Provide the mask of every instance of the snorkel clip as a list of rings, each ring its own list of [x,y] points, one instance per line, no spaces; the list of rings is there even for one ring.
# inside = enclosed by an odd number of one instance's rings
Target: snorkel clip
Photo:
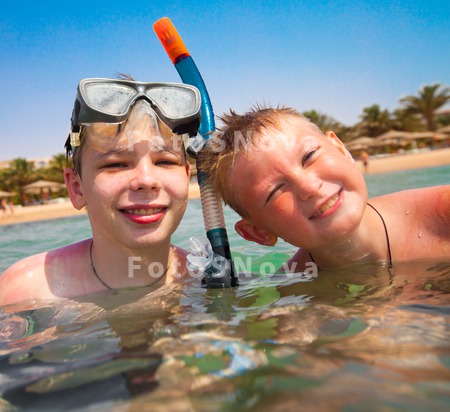
[[[186,151],[189,155],[195,159],[197,158],[199,152],[202,150],[206,143],[206,141],[202,135],[198,133],[196,135],[187,139],[186,146]]]
[[[72,147],[76,147],[80,146],[80,132],[75,132],[71,131],[69,132],[70,140],[70,144]]]

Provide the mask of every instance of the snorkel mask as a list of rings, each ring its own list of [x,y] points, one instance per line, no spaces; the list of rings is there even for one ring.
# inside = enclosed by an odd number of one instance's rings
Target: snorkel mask
[[[131,109],[138,99],[143,99],[148,103],[161,121],[175,134],[187,134],[195,137],[200,124],[201,95],[198,89],[191,85],[172,83],[151,83],[117,79],[88,78],[80,81],[77,90],[77,94],[72,115],[70,133],[65,145],[67,151],[73,151],[80,143],[80,136],[83,126],[88,126],[97,123],[119,124],[127,120]]]

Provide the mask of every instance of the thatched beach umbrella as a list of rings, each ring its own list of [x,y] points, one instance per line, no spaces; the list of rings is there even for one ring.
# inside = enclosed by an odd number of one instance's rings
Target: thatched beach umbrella
[[[418,143],[422,143],[428,145],[433,144],[433,142],[438,142],[450,139],[450,135],[446,135],[446,134],[429,131],[425,132],[413,132],[403,138],[405,145],[409,143],[413,143],[413,146],[417,146]]]
[[[39,180],[37,181],[27,185],[23,186],[23,192],[27,194],[35,194],[46,191],[48,192],[49,190],[54,191],[58,191],[66,187],[65,186],[65,185],[61,183],[50,181],[43,180]]]
[[[400,147],[404,145],[405,141],[404,142],[405,137],[411,133],[407,132],[394,130],[391,130],[381,135],[380,135],[373,139],[372,147],[385,147],[389,146]]]
[[[393,130],[389,131],[376,137],[375,141],[379,143],[384,142],[397,142],[399,141],[410,134],[409,132]]]
[[[401,140],[405,143],[410,143],[410,142],[430,139],[434,136],[434,132],[411,132],[401,138]]]
[[[448,125],[443,127],[442,127],[436,130],[437,133],[442,134],[450,134],[450,125]]]
[[[349,142],[345,143],[345,145],[348,150],[364,150],[371,146],[372,142],[373,143],[374,139],[369,137],[359,137]]]
[[[0,198],[14,197],[17,194],[13,192],[0,191]]]

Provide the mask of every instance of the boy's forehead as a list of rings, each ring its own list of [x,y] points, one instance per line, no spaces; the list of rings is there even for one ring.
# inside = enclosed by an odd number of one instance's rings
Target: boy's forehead
[[[288,117],[280,119],[280,129],[291,136],[300,138],[309,136],[314,135],[312,136],[322,135],[322,134],[315,124],[311,123],[310,120],[293,117]]]
[[[261,145],[265,146],[271,142],[288,143],[293,144],[295,141],[300,143],[301,142],[324,137],[323,133],[315,127],[315,125],[301,119],[293,118],[281,118],[279,127],[272,126],[267,128],[262,132],[256,135],[254,141],[257,146]]]
[[[155,152],[168,150],[176,153],[180,153],[184,152],[184,148],[182,136],[171,134],[167,136],[156,133],[150,133],[138,130],[132,131],[124,131],[117,133],[100,133],[97,131],[91,130],[85,137],[87,146],[92,148],[97,151],[102,153],[109,152],[113,150],[128,151],[132,151],[138,147],[147,147],[150,151]]]
[[[167,125],[158,119],[152,119],[147,116],[137,119],[141,121],[129,122],[127,121],[121,124],[116,124],[98,123],[88,127],[85,136],[87,145],[101,152],[106,152],[115,149],[124,151],[128,149],[132,151],[134,146],[142,143],[148,145],[149,149],[153,151],[160,151],[165,147],[174,152],[180,152],[184,150],[183,147],[182,136],[174,134]]]

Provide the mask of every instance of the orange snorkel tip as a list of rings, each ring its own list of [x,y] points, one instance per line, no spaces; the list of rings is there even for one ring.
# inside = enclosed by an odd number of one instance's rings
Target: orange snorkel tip
[[[156,34],[163,46],[171,60],[173,64],[175,64],[186,57],[191,56],[188,50],[180,36],[169,18],[165,17],[158,20],[153,24],[153,28]]]

